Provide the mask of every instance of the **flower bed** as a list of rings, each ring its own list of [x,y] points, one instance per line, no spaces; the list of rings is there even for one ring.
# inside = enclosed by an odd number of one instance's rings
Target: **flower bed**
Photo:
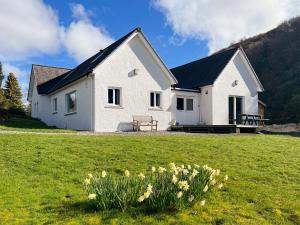
[[[184,207],[190,206],[199,200],[201,205],[205,205],[205,196],[212,188],[222,188],[224,183],[228,178],[227,174],[223,177],[220,176],[220,170],[213,169],[207,166],[192,165],[186,165],[176,166],[175,163],[170,163],[168,169],[161,167],[156,168],[152,166],[150,174],[139,173],[138,175],[132,176],[128,170],[125,171],[123,176],[114,176],[104,171],[99,175],[89,174],[84,183],[88,194],[88,198],[93,206],[99,209],[104,210],[115,208],[125,210],[129,207],[141,207],[147,211],[160,211],[168,209],[180,209]]]

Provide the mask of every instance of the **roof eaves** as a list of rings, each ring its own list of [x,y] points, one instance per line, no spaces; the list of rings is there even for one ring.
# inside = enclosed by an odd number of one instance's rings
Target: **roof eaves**
[[[239,47],[239,48],[244,56],[246,60],[249,65],[249,66],[255,77],[261,89],[261,92],[265,91],[264,90],[264,88],[257,75],[248,58],[242,46]]]

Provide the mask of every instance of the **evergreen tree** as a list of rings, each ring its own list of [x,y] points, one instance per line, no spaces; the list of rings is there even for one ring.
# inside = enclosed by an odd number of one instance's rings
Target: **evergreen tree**
[[[5,96],[11,108],[19,109],[23,109],[22,98],[22,94],[21,89],[15,75],[13,73],[9,73],[5,85]]]
[[[2,89],[2,83],[4,79],[4,76],[2,68],[2,64],[0,61],[0,89]]]
[[[7,103],[4,93],[2,86],[2,81],[3,83],[4,76],[2,68],[2,64],[0,61],[0,108],[7,108],[4,106],[8,105],[5,103]]]

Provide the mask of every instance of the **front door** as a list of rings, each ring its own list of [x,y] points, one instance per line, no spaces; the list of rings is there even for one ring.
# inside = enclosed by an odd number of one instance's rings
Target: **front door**
[[[234,118],[235,120],[234,113],[235,108],[234,103],[234,97],[229,97],[229,124],[234,124]]]
[[[234,96],[230,96],[228,101],[229,103],[229,124],[236,124],[237,122],[240,123],[237,120],[239,117],[243,112],[243,98],[241,97]]]

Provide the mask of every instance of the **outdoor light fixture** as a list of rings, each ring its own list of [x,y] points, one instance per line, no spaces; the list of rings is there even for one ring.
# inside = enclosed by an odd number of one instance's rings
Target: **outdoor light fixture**
[[[233,88],[234,87],[238,85],[238,80],[235,80],[232,84]]]
[[[136,68],[132,70],[128,73],[128,74],[129,77],[133,77],[137,75],[138,75],[139,70]]]
[[[138,75],[138,71],[140,71],[138,69],[134,69],[133,72],[134,75]]]

